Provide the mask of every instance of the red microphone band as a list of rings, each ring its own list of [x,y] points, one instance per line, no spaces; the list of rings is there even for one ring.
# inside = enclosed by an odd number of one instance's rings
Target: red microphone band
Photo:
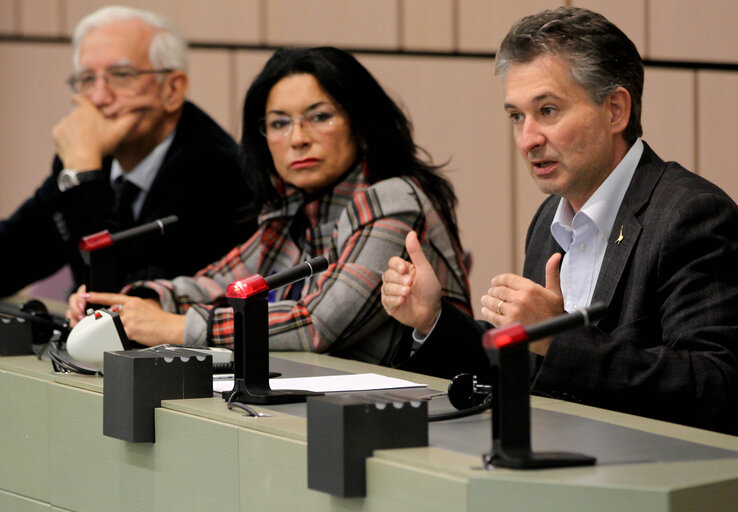
[[[113,243],[113,239],[109,231],[105,230],[82,238],[79,243],[79,249],[90,252],[111,246]]]
[[[228,285],[226,292],[226,297],[231,298],[245,299],[270,290],[266,282],[262,276],[258,274],[254,274],[246,278],[234,282]]]

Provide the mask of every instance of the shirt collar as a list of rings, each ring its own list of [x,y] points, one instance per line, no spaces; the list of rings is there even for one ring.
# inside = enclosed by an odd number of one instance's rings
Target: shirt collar
[[[145,193],[150,189],[167,152],[172,143],[176,130],[158,145],[140,162],[129,172],[125,173],[126,179],[136,185]],[[115,158],[112,163],[110,178],[111,183],[124,174],[123,169]]]
[[[572,239],[571,231],[575,216],[581,214],[589,218],[595,225],[605,240],[609,239],[611,230],[621,204],[643,152],[644,146],[642,140],[638,138],[617,166],[575,215],[568,201],[561,197],[558,207],[551,224],[551,233],[562,248],[567,251]]]

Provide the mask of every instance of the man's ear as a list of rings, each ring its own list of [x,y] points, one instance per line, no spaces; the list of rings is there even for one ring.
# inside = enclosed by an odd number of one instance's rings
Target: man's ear
[[[629,92],[624,87],[618,87],[615,91],[608,95],[606,100],[610,113],[611,134],[623,133],[627,126],[630,118],[631,110],[631,97]]]
[[[184,72],[175,70],[168,75],[163,90],[163,105],[166,112],[171,113],[178,111],[182,106],[185,101],[189,83],[187,75]]]

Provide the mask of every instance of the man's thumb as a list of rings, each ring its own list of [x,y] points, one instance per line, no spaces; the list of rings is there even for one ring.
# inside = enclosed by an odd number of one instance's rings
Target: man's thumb
[[[430,264],[425,255],[419,242],[415,231],[410,231],[406,237],[405,245],[412,263],[420,270],[424,270],[430,268]]]
[[[562,295],[560,281],[560,264],[562,256],[561,254],[557,252],[552,255],[547,262],[545,271],[546,277],[546,284],[545,288],[548,290],[553,291],[560,295]]]

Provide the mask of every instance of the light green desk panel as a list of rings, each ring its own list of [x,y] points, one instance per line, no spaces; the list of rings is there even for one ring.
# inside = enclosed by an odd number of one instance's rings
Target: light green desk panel
[[[51,450],[49,429],[48,394],[48,380],[41,379],[6,371],[0,371],[0,489],[46,502],[50,502],[50,476],[49,463]],[[11,508],[0,508],[0,510],[15,510]]]
[[[49,512],[51,509],[49,504],[31,499],[11,493],[0,490],[0,511],[7,512]]]
[[[227,424],[169,410],[158,408],[155,412],[156,443],[152,444],[118,442],[124,451],[125,461],[121,469],[121,487],[123,510],[128,511],[170,510],[179,512],[238,511],[239,498],[238,485],[238,428]]]
[[[78,512],[97,512],[101,510],[121,510],[116,506],[121,492],[119,464],[121,448],[118,440],[102,436],[102,394],[52,382],[49,386],[49,421],[52,445],[51,458],[51,471],[54,477],[51,482],[51,504]]]
[[[241,469],[241,510],[303,511],[308,512],[333,511],[369,511],[383,512],[396,510],[406,512],[450,512],[466,510],[466,479],[452,477],[446,474],[398,464],[390,460],[367,459],[367,496],[363,498],[341,498],[307,488],[307,449],[306,442],[244,428],[239,434],[239,446]]]
[[[498,469],[472,474],[469,487],[469,511],[492,511],[501,512],[527,510],[545,510],[549,512],[573,512],[578,511],[619,512],[623,511],[684,512],[701,510],[713,512],[736,512],[738,505],[738,458],[721,460],[601,466],[585,468],[529,471],[517,471]]]

